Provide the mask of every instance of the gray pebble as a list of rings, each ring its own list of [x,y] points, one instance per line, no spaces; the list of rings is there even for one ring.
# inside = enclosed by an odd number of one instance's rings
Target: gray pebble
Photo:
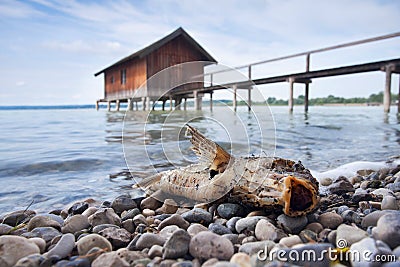
[[[39,254],[40,251],[36,244],[23,237],[17,236],[0,236],[0,266],[8,267],[14,266],[20,259],[32,254]]]
[[[17,225],[27,221],[29,219],[36,215],[36,212],[31,210],[19,210],[21,211],[17,211],[6,214],[4,217],[0,218],[0,221],[5,224],[12,226],[17,226]]]
[[[94,267],[103,267],[107,266],[124,267],[128,267],[131,265],[130,264],[120,257],[116,251],[112,251],[112,252],[102,254],[94,260],[91,266]]]
[[[94,227],[93,226],[92,232],[94,233],[98,233],[103,230],[110,227],[119,228],[120,228],[119,226],[111,224],[101,224],[99,225],[98,225]]]
[[[33,236],[31,237],[39,237],[45,240],[46,243],[49,243],[54,237],[62,235],[61,234],[61,232],[60,232],[54,228],[50,227],[39,227],[34,229],[30,232]],[[22,235],[25,236],[25,234]],[[29,234],[28,232],[27,234]]]
[[[350,222],[351,223],[360,224],[362,220],[359,214],[358,213],[351,210],[345,210],[341,215],[344,221]]]
[[[304,229],[308,222],[307,218],[305,216],[299,217],[290,217],[284,214],[282,214],[278,216],[277,220],[278,222],[287,233],[296,234],[297,234],[302,230]]]
[[[113,209],[109,208],[102,208],[104,209],[100,209],[97,211],[92,215],[88,217],[89,223],[94,227],[98,225],[105,224],[112,224],[120,226],[121,224],[121,220],[119,216],[115,213]]]
[[[142,210],[146,208],[153,210],[155,210],[162,206],[162,202],[161,202],[156,199],[152,197],[148,197],[144,199],[143,199],[140,204],[140,207]]]
[[[264,251],[266,247],[269,252],[275,245],[276,244],[272,241],[268,240],[265,241],[259,241],[246,243],[240,246],[239,251],[240,252],[247,253],[245,254],[251,255],[259,253],[262,249]]]
[[[90,250],[95,247],[106,250],[107,251],[112,251],[112,246],[110,242],[105,238],[102,236],[98,234],[89,234],[79,239],[76,243],[78,254],[82,256],[87,254],[89,250]]]
[[[362,219],[361,225],[364,229],[365,228],[372,226],[376,226],[379,219],[381,217],[386,214],[394,212],[396,212],[397,211],[387,210],[383,211],[377,210],[379,211],[375,211],[368,214]]]
[[[237,231],[236,230],[236,224],[238,220],[243,219],[240,217],[233,217],[227,221],[226,224],[227,228],[231,230],[233,232]]]
[[[387,188],[390,190],[394,192],[399,192],[400,190],[400,182],[395,182],[390,184],[389,185],[388,183]]]
[[[217,211],[218,213],[222,218],[229,219],[233,217],[241,217],[245,215],[245,210],[241,205],[234,203],[223,203],[218,206]]]
[[[177,229],[171,236],[164,245],[163,250],[163,258],[166,259],[174,259],[182,257],[186,255],[189,249],[190,239],[191,241],[191,236],[186,231],[182,229]]]
[[[129,210],[136,208],[137,208],[137,206],[134,200],[128,195],[122,195],[117,197],[112,201],[111,206],[111,207],[116,213],[120,214],[124,211]]]
[[[350,261],[352,266],[357,267],[363,267],[365,266],[370,267],[377,266],[379,265],[375,265],[373,259],[375,259],[377,255],[390,255],[391,253],[390,249],[387,248],[383,246],[379,246],[379,245],[373,238],[367,237],[356,243],[350,246],[350,251],[356,251],[362,255],[367,255],[367,257],[363,257],[357,258],[350,257]]]
[[[338,246],[338,243],[342,242],[344,240],[348,247],[355,243],[363,239],[368,236],[367,232],[357,227],[356,227],[343,224],[337,228],[336,237],[336,246]]]
[[[342,222],[343,224],[343,219],[339,214],[332,212],[327,212],[322,214],[321,214],[318,219],[318,220],[322,225],[323,227],[331,229],[336,229]]]
[[[74,233],[80,231],[84,229],[86,229],[91,226],[90,225],[87,217],[83,215],[79,214],[78,214],[67,218],[64,222],[64,224],[62,227],[62,233]]]
[[[27,226],[27,230],[30,231],[31,231],[35,228],[40,227],[52,227],[58,230],[61,230],[61,224],[58,222],[47,216],[39,215],[34,216],[29,222]]]
[[[212,221],[213,217],[209,212],[199,208],[195,208],[191,210],[182,214],[182,217],[187,221],[191,223],[200,223],[206,225],[207,225]]]
[[[242,218],[237,221],[235,225],[236,232],[239,233],[243,232],[244,230],[253,231],[254,231],[257,223],[262,219],[267,219],[266,217],[262,216],[251,216],[253,217],[248,217]]]
[[[140,210],[137,208],[133,208],[135,209],[131,209],[127,211],[123,211],[121,214],[121,220],[123,221],[129,219],[133,219],[136,215],[140,214]]]
[[[229,260],[234,253],[234,249],[233,245],[229,240],[222,237],[214,233],[210,232],[204,232],[199,233],[192,238],[190,242],[189,249],[190,253],[193,257],[205,260],[212,258],[217,258],[220,260]]]
[[[131,240],[131,233],[126,230],[122,228],[109,227],[99,232],[99,234],[109,240],[114,248],[118,248],[125,247],[128,245]]]
[[[381,209],[384,210],[399,210],[399,206],[395,197],[393,196],[385,196],[382,201],[381,205]]]
[[[387,244],[393,249],[400,245],[400,211],[395,211],[397,212],[392,212],[384,215],[378,220],[377,225],[372,231],[372,236],[376,239],[381,240]]]
[[[191,224],[180,215],[176,214],[175,214],[167,218],[160,223],[158,227],[158,230],[160,230],[169,225],[175,225],[181,228],[186,230],[189,226]]]
[[[331,244],[323,243],[316,243],[314,244],[306,244],[299,247],[294,247],[290,249],[283,249],[286,253],[287,256],[290,253],[297,255],[306,255],[303,253],[308,251],[309,255],[313,254],[318,256],[318,260],[308,260],[307,257],[293,257],[295,258],[287,257],[288,261],[287,262],[294,265],[299,266],[319,267],[322,266],[330,267],[330,262],[329,253],[323,253],[329,250],[329,248],[333,248]],[[316,254],[309,252],[314,251]]]
[[[208,228],[202,225],[197,223],[194,223],[190,225],[187,230],[190,235],[193,236],[199,233],[200,232],[204,231],[208,231]]]
[[[266,219],[262,219],[257,222],[255,229],[255,236],[259,241],[268,240],[277,241],[281,239],[283,237],[287,236],[282,230],[277,228],[277,227],[267,220]]]
[[[227,234],[231,234],[232,232],[231,230],[224,226],[220,224],[216,223],[211,223],[208,228],[211,232],[221,235]]]
[[[150,249],[148,253],[149,257],[152,259],[156,257],[162,257],[163,253],[162,251],[163,247],[159,245],[153,245]]]
[[[160,236],[156,234],[150,233],[143,233],[139,238],[136,243],[136,246],[137,250],[141,250],[145,248],[150,248],[154,245],[158,245],[163,246],[166,240]]]
[[[75,246],[75,238],[73,234],[69,233],[63,235],[56,245],[50,250],[46,253],[43,255],[46,257],[50,257],[54,255],[56,255],[60,257],[60,258],[64,258],[68,256],[72,251]]]
[[[349,192],[354,192],[355,190],[353,186],[348,180],[346,177],[341,176],[333,183],[327,187],[327,191],[332,194],[342,195],[343,194]]]
[[[43,262],[45,258],[42,255],[38,254],[32,254],[18,260],[18,262],[13,266],[16,267],[39,267],[42,262]]]

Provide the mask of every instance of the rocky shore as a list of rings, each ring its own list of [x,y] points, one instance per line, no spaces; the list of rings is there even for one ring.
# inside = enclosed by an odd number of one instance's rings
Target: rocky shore
[[[325,178],[321,180],[321,198],[319,208],[307,216],[293,218],[282,214],[273,214],[265,213],[261,210],[250,210],[236,203],[220,203],[208,207],[178,208],[173,200],[167,200],[163,203],[133,190],[131,195],[122,195],[111,201],[100,202],[90,199],[75,203],[62,210],[53,210],[46,214],[38,214],[32,210],[15,211],[0,217],[0,266],[59,266],[91,266],[95,267],[144,266],[180,267],[201,266],[238,267],[259,266],[399,266],[400,248],[400,166],[390,168],[384,168],[378,171],[359,170],[354,177]],[[362,257],[355,257],[358,252]]]

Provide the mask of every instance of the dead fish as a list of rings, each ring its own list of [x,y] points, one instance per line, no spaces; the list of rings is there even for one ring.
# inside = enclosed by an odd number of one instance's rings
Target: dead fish
[[[191,135],[192,148],[199,158],[199,163],[190,165],[186,167],[162,172],[142,180],[136,186],[140,187],[150,194],[156,195],[161,193],[189,200],[195,203],[211,203],[217,201],[239,202],[250,207],[259,208],[269,211],[280,209],[287,215],[292,217],[304,215],[314,210],[318,204],[319,198],[318,182],[300,162],[274,157],[253,156],[249,157],[235,157],[227,152],[219,145],[203,136],[197,129],[187,125],[187,133]]]

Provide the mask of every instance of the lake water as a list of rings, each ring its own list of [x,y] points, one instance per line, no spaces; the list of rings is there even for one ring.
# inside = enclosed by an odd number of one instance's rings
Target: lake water
[[[228,107],[215,106],[213,112],[208,111],[208,107],[203,107],[203,111],[199,112],[192,111],[156,112],[149,114],[141,111],[131,112],[125,116],[125,112],[108,112],[104,110],[97,111],[93,109],[12,109],[0,111],[1,126],[0,131],[0,214],[10,211],[25,208],[33,201],[31,208],[41,211],[46,211],[64,207],[71,202],[91,197],[100,200],[111,200],[116,196],[129,191],[131,185],[135,183],[127,171],[129,166],[133,177],[145,177],[158,171],[186,165],[196,160],[189,148],[191,143],[184,137],[183,125],[188,123],[196,127],[206,136],[216,141],[236,155],[262,154],[279,156],[295,160],[301,160],[306,167],[318,171],[325,171],[353,161],[385,161],[391,156],[400,154],[400,121],[394,112],[388,115],[383,114],[382,107],[310,107],[309,114],[304,114],[302,107],[295,107],[294,114],[289,114],[286,107],[272,107],[270,112],[268,107],[255,106],[252,113],[248,113],[246,107],[239,107],[236,114]]]

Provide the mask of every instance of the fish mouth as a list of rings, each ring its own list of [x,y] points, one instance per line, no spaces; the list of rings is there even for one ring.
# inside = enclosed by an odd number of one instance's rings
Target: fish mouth
[[[284,213],[287,215],[292,217],[305,215],[311,211],[315,208],[318,202],[318,193],[316,189],[313,184],[309,181],[305,179],[299,178],[292,176],[287,176],[284,181],[285,189],[282,197],[285,204],[284,207]]]

